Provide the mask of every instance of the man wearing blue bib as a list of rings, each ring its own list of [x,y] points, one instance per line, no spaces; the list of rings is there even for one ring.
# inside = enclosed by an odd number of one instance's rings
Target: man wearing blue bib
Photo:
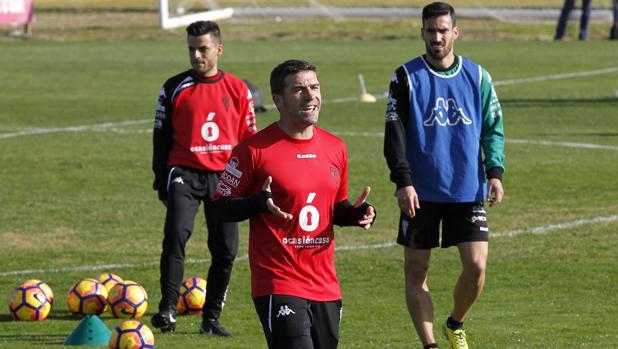
[[[426,53],[400,66],[391,78],[386,115],[384,152],[390,171],[390,178],[396,185],[396,195],[401,212],[397,242],[404,246],[404,259],[406,303],[414,325],[424,348],[438,348],[433,332],[433,306],[427,283],[430,256],[432,248],[457,246],[463,269],[453,291],[454,306],[444,326],[444,332],[452,349],[468,348],[462,322],[484,287],[489,233],[484,205],[484,199],[491,205],[500,203],[503,197],[502,176],[504,172],[504,139],[501,107],[487,71],[470,60],[454,54],[453,47],[459,33],[454,8],[447,3],[435,2],[423,8],[421,34],[426,46]],[[440,242],[440,224],[442,233]]]

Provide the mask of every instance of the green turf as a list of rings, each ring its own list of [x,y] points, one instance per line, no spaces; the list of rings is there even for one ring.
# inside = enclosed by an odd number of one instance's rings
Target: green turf
[[[161,82],[188,65],[183,41],[135,40],[94,42],[50,42],[32,41],[3,43],[0,55],[0,251],[0,348],[58,348],[79,321],[68,313],[64,300],[68,289],[76,280],[109,271],[144,284],[152,299],[146,323],[158,303],[158,266],[164,210],[150,187],[151,121]],[[506,143],[505,202],[488,213],[494,234],[618,214],[618,151],[617,100],[618,71],[600,75],[498,86],[497,91],[503,105],[507,139],[530,141],[573,142],[613,146],[615,150],[514,143]],[[486,290],[466,322],[472,348],[611,348],[618,340],[612,321],[618,309],[616,258],[618,225],[616,221],[583,225],[539,235],[526,234],[492,239]],[[398,65],[421,52],[423,45],[419,40],[330,41],[274,42],[227,41],[222,67],[267,89],[268,74],[274,65],[288,58],[306,58],[317,65],[324,100],[359,96],[358,73],[363,73],[369,92],[378,95],[386,90],[392,73]],[[341,327],[341,348],[419,348],[404,302],[401,247],[391,247],[336,252],[338,271],[343,290],[344,315]],[[373,230],[337,229],[337,246],[372,245],[394,241],[398,214],[381,149],[385,99],[375,104],[325,103],[319,124],[331,131],[342,132],[350,153],[350,195],[353,199],[367,183],[373,187],[369,200],[378,207],[379,217]],[[457,51],[483,64],[498,81],[617,67],[618,46],[602,41],[581,42],[459,41]],[[157,348],[265,348],[264,340],[250,297],[247,259],[237,261],[222,321],[236,336],[224,340],[196,335],[199,317],[181,317],[176,335],[156,334]],[[31,277],[48,281],[58,298],[49,320],[33,323],[11,322],[6,304],[10,290]],[[438,318],[442,322],[451,308],[451,291],[458,273],[456,249],[435,251],[429,279]],[[203,217],[201,213],[186,255],[195,261],[188,264],[186,276],[203,276],[208,267]],[[113,126],[3,138],[6,134],[42,129],[105,124]],[[77,269],[80,265],[129,264],[133,266],[87,271]],[[274,110],[257,116],[260,129],[277,118]],[[246,224],[242,225],[240,256],[246,255]],[[102,318],[110,328],[119,322],[106,314]],[[43,271],[13,273],[30,269]]]

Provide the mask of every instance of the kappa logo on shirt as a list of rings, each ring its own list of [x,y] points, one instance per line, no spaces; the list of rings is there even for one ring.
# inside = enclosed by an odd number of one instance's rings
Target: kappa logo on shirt
[[[308,154],[303,154],[299,153],[298,155],[297,153],[297,159],[316,159],[317,157],[317,155],[316,154],[312,154],[306,153]]]
[[[387,105],[386,118],[386,122],[393,121],[399,120],[399,116],[397,110],[397,101],[393,96],[392,98],[392,93],[389,93],[388,98]]]
[[[184,184],[184,182],[182,178],[180,177],[175,177],[172,181],[172,183]]]
[[[276,317],[282,317],[287,316],[291,314],[295,314],[295,312],[286,305],[281,305],[278,313]]]
[[[454,99],[450,98],[446,100],[441,97],[436,100],[435,105],[430,116],[423,123],[424,126],[435,126],[436,122],[440,126],[455,126],[461,122],[465,125],[469,125],[472,124],[472,120],[466,116],[462,108],[461,108],[456,104]]]

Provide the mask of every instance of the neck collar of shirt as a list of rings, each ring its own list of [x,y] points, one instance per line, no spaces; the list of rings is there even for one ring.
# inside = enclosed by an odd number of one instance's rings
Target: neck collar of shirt
[[[274,122],[273,125],[283,136],[285,139],[291,142],[301,144],[307,144],[313,142],[317,137],[318,128],[314,124],[313,129],[313,134],[311,138],[307,139],[300,139],[294,138],[289,135],[279,126],[278,122]]]
[[[432,65],[425,57],[423,54],[422,58],[425,62],[430,68],[432,70],[437,73],[441,75],[445,75],[447,76],[456,73],[459,66],[459,56],[455,55],[453,64],[450,67],[446,68],[439,68]]]
[[[191,74],[195,81],[202,83],[214,83],[219,81],[223,78],[224,74],[223,70],[218,70],[216,74],[212,76],[208,77],[205,77],[197,74],[192,69]]]

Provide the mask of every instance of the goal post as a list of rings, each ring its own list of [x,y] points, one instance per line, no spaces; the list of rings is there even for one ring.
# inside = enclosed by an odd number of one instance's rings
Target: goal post
[[[196,21],[204,20],[205,21],[209,20],[212,21],[223,19],[231,18],[233,14],[233,8],[225,8],[206,11],[184,15],[180,15],[176,17],[171,18],[169,8],[169,0],[159,0],[159,5],[160,27],[164,29],[171,29],[188,25]]]

